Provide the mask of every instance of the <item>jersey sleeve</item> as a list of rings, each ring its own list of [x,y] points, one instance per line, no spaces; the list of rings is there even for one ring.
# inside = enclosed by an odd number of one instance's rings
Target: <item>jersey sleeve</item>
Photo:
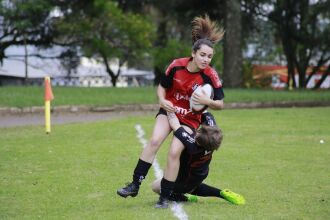
[[[162,75],[160,83],[164,88],[168,88],[172,87],[173,81],[173,77],[176,70],[175,67],[175,59],[167,68],[164,75]]]
[[[213,100],[220,100],[224,99],[225,96],[222,88],[214,88],[214,96]]]
[[[209,70],[209,76],[211,80],[211,82],[213,86],[215,89],[220,88],[222,88],[222,84],[217,72],[216,73],[215,69],[211,68]]]
[[[178,138],[183,144],[189,153],[190,152],[196,152],[198,150],[198,146],[197,145],[194,137],[190,134],[182,127],[181,127],[174,132],[174,136]]]
[[[211,84],[214,90],[214,95],[213,100],[220,100],[224,99],[224,94],[222,86],[222,83],[220,79],[216,70],[210,67],[205,71],[207,76],[207,82]]]

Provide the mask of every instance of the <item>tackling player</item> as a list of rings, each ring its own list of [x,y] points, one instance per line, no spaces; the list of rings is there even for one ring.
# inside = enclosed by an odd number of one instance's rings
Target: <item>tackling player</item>
[[[204,114],[205,117],[201,126],[197,131],[195,136],[188,133],[180,124],[178,119],[174,113],[168,113],[168,117],[169,123],[174,132],[174,136],[182,142],[186,149],[181,153],[180,162],[181,160],[178,176],[175,182],[170,189],[161,190],[161,182],[168,181],[165,179],[155,181],[152,186],[153,191],[160,194],[160,198],[156,205],[156,208],[167,208],[168,206],[169,200],[182,201],[188,201],[188,198],[182,194],[188,193],[195,195],[206,197],[218,197],[226,200],[234,204],[241,205],[245,204],[245,200],[242,196],[227,189],[223,190],[202,183],[208,175],[209,171],[209,165],[212,159],[212,153],[220,147],[223,137],[222,132],[216,125],[213,115],[209,113]]]

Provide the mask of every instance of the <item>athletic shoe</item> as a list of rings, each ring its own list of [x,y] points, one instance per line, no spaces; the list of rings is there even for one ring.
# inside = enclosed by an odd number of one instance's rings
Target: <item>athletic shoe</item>
[[[192,195],[188,194],[187,197],[188,201],[191,202],[198,202],[198,197],[196,195]]]
[[[125,187],[122,188],[117,190],[117,194],[121,196],[122,197],[126,198],[128,196],[134,197],[137,196],[139,190],[139,186],[136,186],[133,182],[131,183],[127,183]]]
[[[168,208],[169,204],[169,200],[167,198],[160,196],[158,201],[155,206],[155,208],[164,208],[162,209]]]
[[[239,205],[243,205],[245,204],[245,200],[244,197],[238,194],[233,192],[228,189],[225,189],[221,191],[220,194],[224,199],[234,204]]]

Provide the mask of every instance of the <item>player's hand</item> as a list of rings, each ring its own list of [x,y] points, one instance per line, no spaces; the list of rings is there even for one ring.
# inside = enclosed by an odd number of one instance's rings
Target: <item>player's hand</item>
[[[203,93],[197,94],[199,93],[194,93],[192,97],[192,101],[196,104],[209,105],[212,100],[210,99],[204,91],[201,92]]]
[[[160,104],[161,108],[165,109],[167,112],[175,112],[175,109],[172,103],[172,102],[169,101],[165,99],[161,100],[160,99]]]

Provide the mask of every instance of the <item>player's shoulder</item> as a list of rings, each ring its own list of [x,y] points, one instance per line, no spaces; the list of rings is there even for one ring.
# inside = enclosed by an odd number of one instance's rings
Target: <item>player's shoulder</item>
[[[167,68],[166,71],[166,73],[170,73],[168,72],[170,71],[174,68],[179,68],[177,67],[184,68],[186,65],[187,67],[187,65],[189,61],[189,57],[185,58],[187,57],[183,58],[178,58],[173,60]]]
[[[216,70],[210,66],[209,66],[203,70],[204,74],[208,76],[211,80],[214,85],[218,88],[218,87],[222,87],[221,79],[220,79],[218,74]]]
[[[214,75],[218,77],[218,73],[217,72],[213,67],[209,66],[206,68],[205,68],[203,72],[207,75]]]
[[[187,65],[189,61],[189,57],[184,57],[186,58],[180,58],[174,59],[170,65],[171,67],[178,66],[187,66]]]

